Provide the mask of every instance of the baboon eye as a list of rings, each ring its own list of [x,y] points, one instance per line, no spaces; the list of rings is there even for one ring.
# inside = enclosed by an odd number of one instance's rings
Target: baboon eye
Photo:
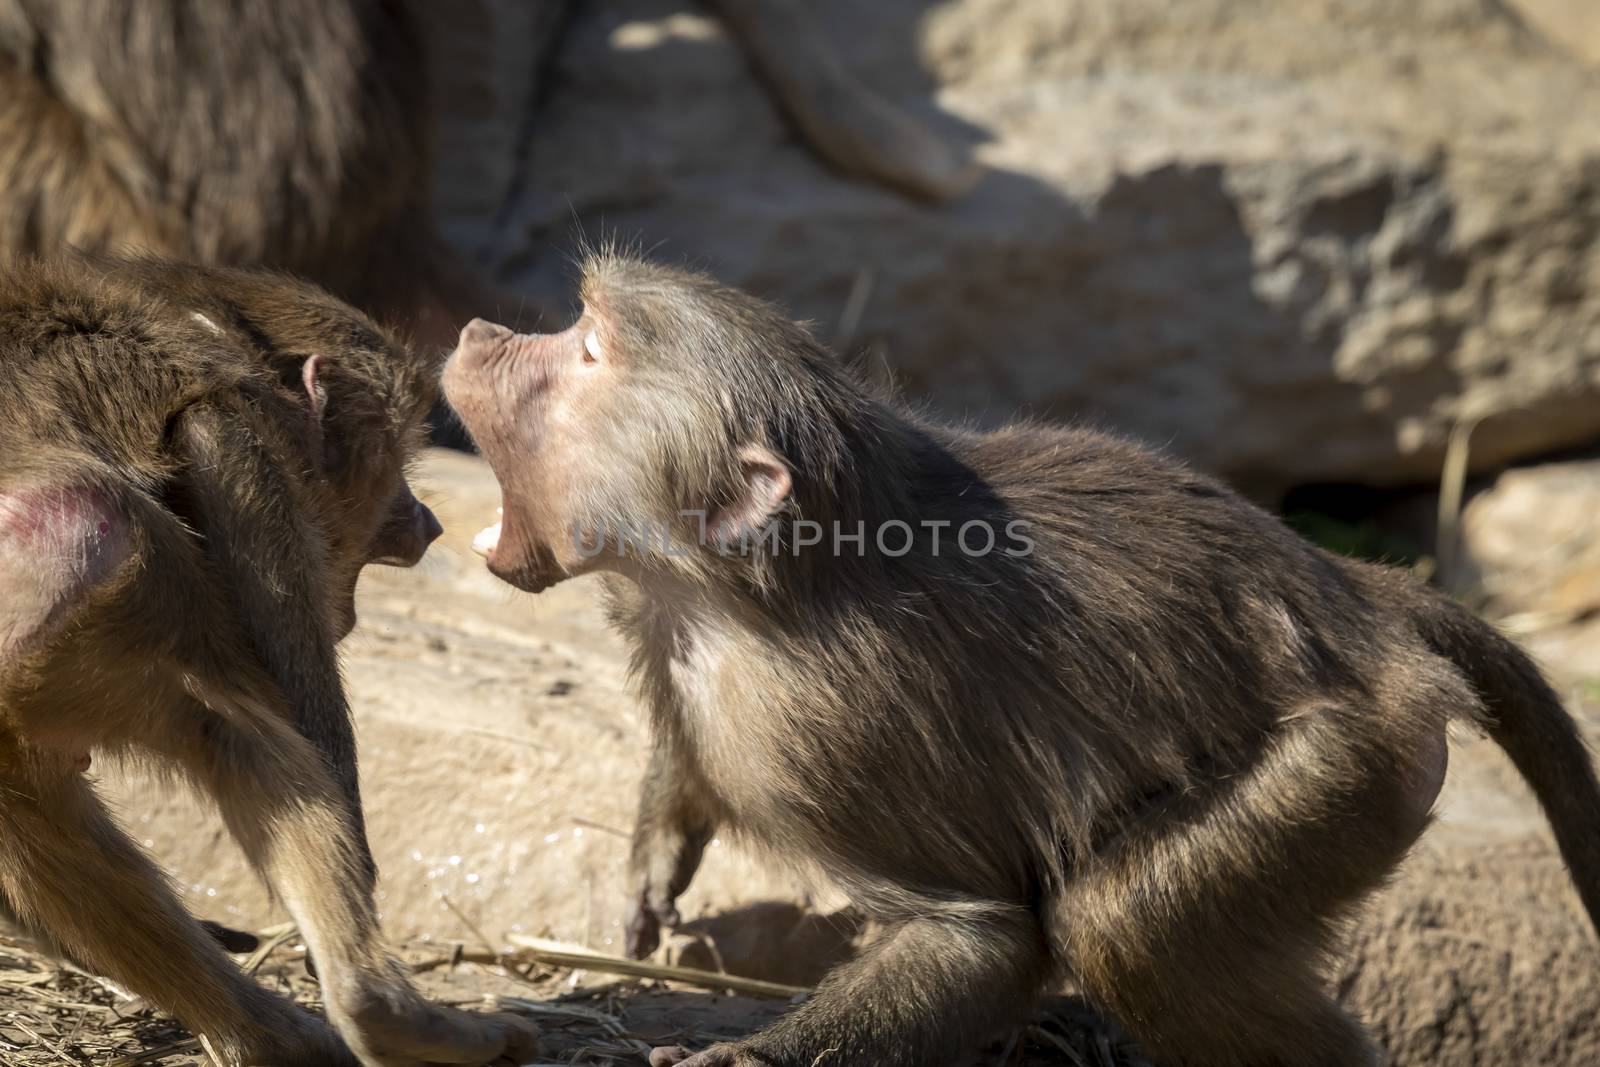
[[[600,342],[595,331],[591,329],[584,337],[584,352],[583,359],[584,363],[592,365],[598,363],[602,354]]]

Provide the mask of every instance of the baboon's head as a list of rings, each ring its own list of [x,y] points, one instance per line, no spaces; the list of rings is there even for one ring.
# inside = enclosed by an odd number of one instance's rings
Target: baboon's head
[[[608,252],[585,262],[581,284],[582,312],[570,328],[555,334],[520,334],[480,319],[468,324],[444,372],[444,391],[496,473],[504,495],[501,521],[479,538],[492,572],[530,592],[594,568],[692,570],[727,555],[727,546],[779,513],[825,491],[828,474],[843,460],[837,408],[861,402],[824,350],[799,326],[759,300],[696,275]]]

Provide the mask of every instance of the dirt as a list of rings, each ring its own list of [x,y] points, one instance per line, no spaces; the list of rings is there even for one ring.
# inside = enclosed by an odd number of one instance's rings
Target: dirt
[[[535,1004],[552,1033],[549,1062],[638,1063],[639,1039],[708,1040],[747,1033],[785,1009],[777,1002],[521,963],[511,970],[486,962],[508,933],[536,934],[616,953],[625,901],[625,842],[644,756],[642,716],[627,686],[623,652],[606,629],[594,584],[576,581],[531,599],[492,580],[468,547],[474,532],[492,520],[499,495],[486,468],[474,458],[442,451],[426,455],[418,479],[448,532],[417,571],[374,570],[362,581],[360,627],[346,645],[346,672],[359,723],[363,782],[387,928],[433,994],[460,1004],[513,995]],[[1600,1064],[1600,953],[1531,798],[1492,744],[1466,735],[1455,739],[1440,821],[1353,933],[1336,978],[1345,1001],[1366,1017],[1396,1065]],[[663,951],[662,960],[807,985],[851,950],[863,931],[829,887],[809,885],[730,841],[717,840],[683,906],[690,928]],[[0,1064],[102,1063],[181,1042],[181,1031],[84,976],[61,971],[19,943],[0,942]],[[193,910],[235,926],[258,930],[281,919],[210,812],[136,773],[95,765],[129,827],[169,867]],[[1139,1064],[1074,1001],[1050,1001],[1031,1027],[1002,1039],[974,1063]],[[1563,636],[1564,683],[1594,736],[1600,736],[1600,688],[1580,677],[1586,658]],[[316,991],[291,941],[263,965],[266,979],[311,1001]],[[189,1063],[194,1053],[180,1047],[137,1063]]]

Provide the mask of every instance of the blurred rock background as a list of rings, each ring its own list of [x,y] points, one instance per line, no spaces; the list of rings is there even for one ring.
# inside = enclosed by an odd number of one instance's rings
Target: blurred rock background
[[[631,239],[781,301],[870,366],[948,413],[992,423],[1022,407],[1047,416],[1090,418],[1171,447],[1268,498],[1305,483],[1416,484],[1436,480],[1451,427],[1472,420],[1474,471],[1593,441],[1600,430],[1600,170],[1600,16],[1583,0],[1209,0],[875,0],[817,0],[811,5],[846,66],[865,83],[973,150],[988,173],[971,195],[934,208],[831,172],[796,140],[720,23],[692,0],[587,0],[555,20],[563,4],[478,1],[434,8],[447,112],[439,200],[456,233],[510,286],[559,309],[566,298],[567,253],[577,235]]]

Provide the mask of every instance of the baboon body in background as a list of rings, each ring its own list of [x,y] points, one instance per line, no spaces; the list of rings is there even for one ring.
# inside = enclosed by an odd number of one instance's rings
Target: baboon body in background
[[[532,1028],[518,1019],[466,1015],[427,1004],[381,945],[357,783],[354,734],[334,647],[355,623],[354,585],[366,564],[414,565],[440,530],[404,477],[435,395],[437,362],[410,355],[361,314],[312,286],[272,274],[138,262],[65,260],[0,267],[0,908],[66,956],[177,1014],[225,1065],[412,1067],[420,1063],[480,1063],[535,1051]],[[318,968],[332,1029],[254,983],[184,910],[148,859],[111,819],[82,771],[88,751],[141,757],[189,779],[216,802],[231,832],[299,926]]]
[[[755,73],[768,87],[777,106],[813,152],[841,173],[879,183],[915,198],[936,203],[959,197],[977,183],[982,173],[966,149],[945,140],[914,117],[868,87],[846,70],[802,0],[705,0],[723,20],[746,53]]]
[[[431,206],[433,120],[425,46],[410,5],[382,0],[164,0],[127,4],[86,0],[0,0],[0,253],[48,255],[68,246],[95,252],[137,249],[204,264],[272,266],[304,276],[423,340],[446,345],[468,315],[493,304],[487,287],[441,238]]]
[[[629,640],[655,737],[633,842],[630,950],[649,952],[718,825],[819,867],[888,928],[768,1031],[697,1053],[658,1048],[652,1062],[707,1067],[924,1067],[947,1063],[1024,1014],[1044,984],[1069,973],[1163,1063],[1196,1067],[1358,1067],[1374,1060],[1366,1034],[1332,999],[1325,979],[1341,928],[1425,829],[1447,768],[1446,725],[1454,717],[1484,727],[1509,753],[1540,798],[1591,918],[1600,912],[1600,786],[1576,727],[1529,658],[1494,630],[1406,575],[1322,552],[1218,483],[1142,447],[1096,432],[1026,423],[981,433],[935,424],[865,390],[802,329],[759,301],[698,276],[601,254],[583,272],[583,316],[564,334],[526,336],[480,321],[468,325],[445,371],[445,392],[493,466],[504,491],[504,521],[482,538],[491,571],[531,592],[579,572],[606,571],[616,621]]]

